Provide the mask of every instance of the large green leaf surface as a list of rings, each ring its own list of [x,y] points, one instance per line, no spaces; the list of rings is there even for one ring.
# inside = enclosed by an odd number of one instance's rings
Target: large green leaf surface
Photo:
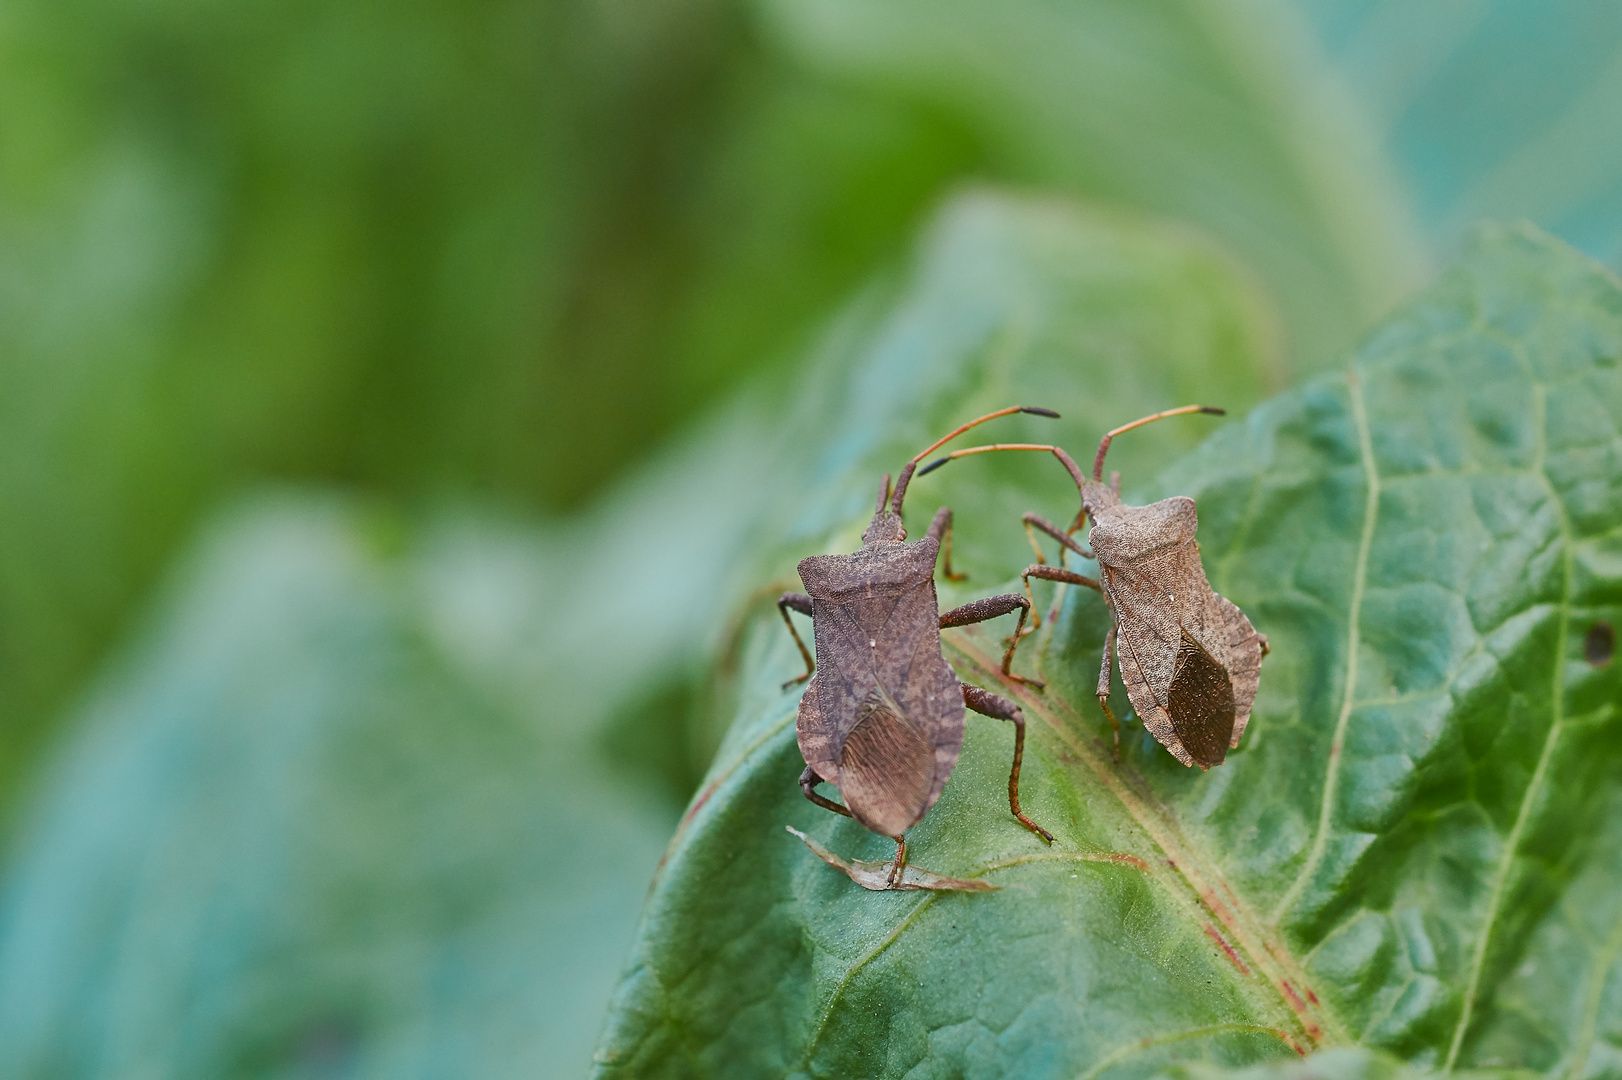
[[[1127,470],[1128,496],[1195,495],[1207,573],[1272,639],[1251,731],[1224,767],[1186,771],[1129,720],[1118,766],[1091,692],[1107,614],[1094,594],[1037,597],[1063,609],[1026,648],[1050,686],[1040,694],[995,677],[998,627],[948,634],[948,654],[964,677],[1019,699],[1033,723],[1025,774],[1025,808],[1059,837],[1049,850],[1008,816],[1004,789],[1010,742],[1008,725],[970,715],[963,758],[940,803],[910,835],[915,860],[932,871],[997,883],[995,894],[865,893],[782,830],[792,824],[846,858],[885,859],[889,843],[802,800],[793,728],[798,692],[777,689],[796,659],[770,608],[741,633],[729,689],[737,721],[668,853],[597,1057],[601,1075],[913,1075],[1146,1076],[1176,1061],[1226,1068],[1356,1042],[1428,1067],[1521,1067],[1585,1077],[1613,1070],[1622,1036],[1617,805],[1618,667],[1589,646],[1594,627],[1622,615],[1622,287],[1600,267],[1531,229],[1488,230],[1429,292],[1367,341],[1350,369],[1290,392],[1227,427],[1147,489]],[[959,510],[1016,498],[1054,518],[1074,511],[1060,476],[999,475],[994,496],[976,496],[988,475],[945,472],[940,488]],[[1015,526],[1005,529],[1002,575],[1029,559]],[[943,592],[943,603],[996,590],[992,573]]]

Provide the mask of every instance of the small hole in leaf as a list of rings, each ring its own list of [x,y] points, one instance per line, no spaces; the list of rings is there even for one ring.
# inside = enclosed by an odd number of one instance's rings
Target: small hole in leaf
[[[1603,666],[1611,660],[1615,649],[1615,633],[1613,628],[1608,622],[1597,622],[1589,630],[1585,638],[1584,648],[1585,656],[1589,663],[1595,666]]]

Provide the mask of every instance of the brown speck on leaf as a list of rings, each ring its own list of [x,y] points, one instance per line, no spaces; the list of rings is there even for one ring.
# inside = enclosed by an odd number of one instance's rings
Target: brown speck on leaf
[[[1322,1034],[1321,1028],[1307,1016],[1307,1006],[1287,980],[1280,980],[1280,985],[1287,1001],[1290,1006],[1298,1015],[1302,1019],[1308,1035],[1314,1039],[1320,1038]]]
[[[1589,663],[1597,667],[1604,666],[1610,662],[1615,650],[1615,632],[1610,623],[1601,621],[1595,623],[1586,634],[1584,644],[1584,654]]]
[[[1231,927],[1234,922],[1233,915],[1226,906],[1215,896],[1214,891],[1208,890],[1200,896],[1208,907],[1218,918],[1223,924]]]
[[[1221,949],[1228,959],[1240,973],[1243,977],[1249,977],[1251,973],[1236,951],[1216,929],[1209,922],[1203,925],[1205,932]]]

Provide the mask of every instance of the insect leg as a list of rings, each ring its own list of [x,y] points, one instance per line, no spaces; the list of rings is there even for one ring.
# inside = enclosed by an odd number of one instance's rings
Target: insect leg
[[[801,675],[784,682],[781,688],[786,689],[793,684],[805,682],[814,671],[814,662],[812,656],[797,631],[787,612],[792,609],[808,616],[812,616],[813,608],[812,598],[805,594],[788,592],[782,595],[777,603],[781,616],[790,631],[806,665],[806,671]]]
[[[1111,723],[1114,740],[1114,758],[1118,764],[1120,757],[1120,726],[1108,703],[1111,685],[1112,655],[1117,635],[1117,627],[1112,623],[1105,640],[1098,684],[1096,693],[1103,712]]]
[[[1015,726],[1015,742],[1008,791],[1011,811],[1022,824],[1051,844],[1053,836],[1022,813],[1019,796],[1019,780],[1022,762],[1025,731],[1025,723],[1022,711],[1018,706],[1004,698],[968,684],[962,684],[965,706],[976,712],[993,718],[1010,720]]]
[[[1030,550],[1035,551],[1037,566],[1046,566],[1048,559],[1041,551],[1041,544],[1036,542],[1035,529],[1039,529],[1063,545],[1059,549],[1059,566],[1064,566],[1064,551],[1070,550],[1087,559],[1093,558],[1093,553],[1071,539],[1071,535],[1038,514],[1027,514],[1019,519],[1025,523],[1025,538],[1030,541]],[[1025,578],[1025,598],[1033,603],[1030,612],[1030,627],[1033,631],[1041,625],[1041,613],[1035,608],[1036,599],[1030,592],[1030,580]],[[1049,611],[1048,618],[1056,618],[1059,608],[1058,602],[1053,604],[1053,611]],[[1048,581],[1061,581],[1058,576]]]
[[[943,506],[937,512],[926,534],[939,542],[943,560],[943,576],[951,582],[966,580],[967,574],[953,573],[951,561],[952,520],[953,516],[950,508]]]
[[[802,792],[808,800],[819,806],[831,811],[848,817],[852,816],[848,809],[826,798],[815,791],[816,785],[824,781],[822,777],[815,772],[814,768],[808,765],[802,773],[799,781]]]
[[[1055,539],[1064,547],[1088,559],[1094,558],[1093,554],[1074,540],[1071,535],[1035,513],[1025,513],[1022,518],[1028,538],[1037,554],[1038,563],[1046,563],[1033,533],[1033,529],[1043,532]]]
[[[970,603],[941,614],[939,624],[942,629],[982,622],[1016,610],[1020,612],[1019,620],[1013,635],[1009,640],[1001,666],[1002,673],[1013,680],[1039,688],[1045,685],[1041,681],[1013,674],[1010,669],[1017,643],[1025,636],[1024,624],[1032,609],[1031,601],[1027,597],[1017,594],[1001,594]]]
[[[1032,604],[1033,627],[1040,625],[1040,619],[1036,611],[1033,594],[1031,592],[1030,581],[1031,577],[1068,584],[1083,585],[1102,591],[1099,584],[1095,579],[1058,567],[1053,567],[1042,564],[1032,564],[1021,574],[1026,598]],[[1055,602],[1054,612],[1058,611],[1058,606]]]

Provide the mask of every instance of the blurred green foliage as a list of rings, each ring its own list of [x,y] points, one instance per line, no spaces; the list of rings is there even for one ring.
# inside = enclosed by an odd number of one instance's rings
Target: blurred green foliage
[[[1111,4],[1083,4],[1054,24],[1034,7],[926,20],[946,40],[881,42],[909,19],[904,8],[755,8],[707,0],[664,5],[357,3],[19,6],[0,35],[0,100],[26,118],[0,138],[0,234],[7,235],[0,370],[7,404],[0,510],[11,534],[0,548],[0,729],[15,764],[204,506],[223,492],[265,476],[342,481],[410,505],[450,490],[551,510],[571,506],[744,375],[779,368],[836,298],[898,254],[912,226],[946,186],[969,174],[1059,185],[1187,218],[1232,240],[1275,288],[1306,359],[1320,363],[1417,277],[1394,192],[1360,152],[1348,124],[1295,124],[1289,41],[1236,24],[1217,35],[1199,4],[1148,17]],[[927,66],[967,48],[978,83]],[[1086,46],[1116,65],[1069,63],[1065,50]]]
[[[535,3],[202,5],[22,6],[0,31],[0,100],[19,118],[0,139],[0,308],[4,308],[0,579],[0,756],[12,769],[202,509],[224,492],[267,477],[339,481],[409,505],[450,491],[541,509],[573,506],[746,371],[768,363],[897,241],[946,177],[967,167],[975,151],[950,125],[903,105],[851,94],[767,62],[734,9],[704,2],[645,9]]]
[[[161,668],[166,608],[226,580],[195,569],[266,484],[343,493],[328,538],[366,533],[395,632],[426,641],[418,660],[468,696],[414,722],[436,742],[453,715],[495,715],[494,729],[574,730],[566,756],[604,793],[623,783],[650,800],[635,830],[670,821],[721,737],[710,659],[729,654],[739,606],[871,497],[841,485],[919,378],[1036,349],[1077,357],[1056,405],[1081,428],[1109,422],[1105,403],[1186,393],[1213,376],[1236,408],[1329,365],[1482,216],[1530,216],[1603,259],[1622,253],[1622,21],[1600,0],[1413,5],[1396,0],[931,5],[833,0],[561,0],[52,3],[21,0],[0,23],[0,501],[0,817],[14,826],[8,889],[27,891],[52,840],[106,827],[165,781],[133,764],[106,801],[65,761],[95,749],[89,730],[241,728],[244,748],[272,735],[251,723],[253,693],[222,694],[200,714],[137,690],[122,671]],[[1228,291],[1209,310],[1185,305],[1193,279],[1134,307],[1137,288],[1091,294],[1087,266],[1129,264],[1174,250],[1194,252],[1182,269]],[[150,844],[155,866],[190,813],[173,811],[90,852]],[[1138,356],[1099,346],[1159,304],[1177,313]],[[895,452],[958,417],[951,394],[884,437]],[[603,988],[630,928],[605,917],[589,951]],[[250,1075],[328,1066],[269,1056],[193,1060]],[[174,897],[237,873],[223,855],[177,874]],[[268,613],[215,598],[214,633],[229,637]],[[962,200],[954,193],[982,183],[1043,192],[1050,202]],[[1013,247],[989,242],[987,205],[1024,208]],[[1148,471],[1195,435],[1167,432],[1158,451],[1122,446],[1126,464]],[[275,665],[290,687],[322,670],[320,654],[288,650]],[[309,709],[342,727],[371,684],[357,671],[354,694]],[[602,896],[652,872],[651,849],[634,848]],[[66,876],[39,895],[94,903],[97,879]],[[537,886],[490,855],[482,873],[515,896]],[[1003,539],[968,529],[965,550],[1002,567]],[[541,845],[574,827],[523,808]],[[291,813],[273,843],[297,846],[313,825]],[[385,922],[399,889],[355,903]],[[120,1018],[161,1029],[185,1009]],[[76,1057],[70,1075],[120,1074]],[[1074,256],[1077,235],[1118,237]],[[362,858],[352,880],[395,872]]]
[[[584,1062],[613,973],[603,956],[625,940],[669,824],[659,800],[604,767],[583,732],[548,725],[484,692],[435,644],[413,595],[414,565],[388,542],[389,522],[337,498],[282,495],[235,508],[189,554],[170,601],[95,694],[57,766],[39,827],[14,857],[0,943],[0,1073],[9,1076],[323,1076],[401,1074],[497,1077],[547,1075],[558,1060]]]

